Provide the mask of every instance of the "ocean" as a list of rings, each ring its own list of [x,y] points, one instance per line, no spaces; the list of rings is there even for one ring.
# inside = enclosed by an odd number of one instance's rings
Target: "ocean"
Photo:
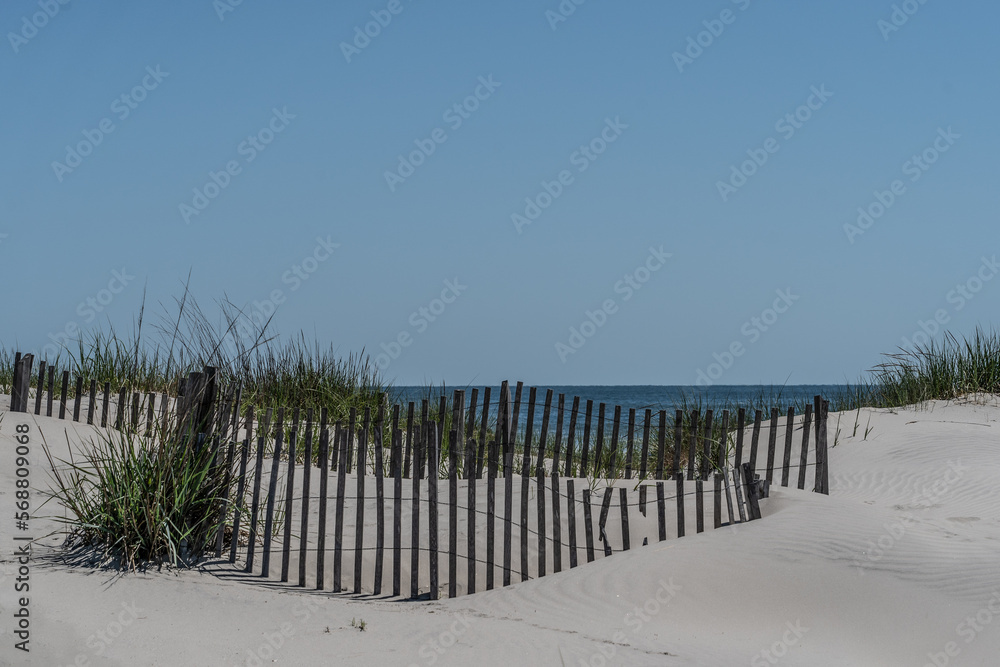
[[[535,422],[540,426],[547,389],[553,390],[552,409],[556,410],[559,394],[565,394],[565,409],[567,416],[575,396],[580,396],[580,413],[582,417],[588,399],[594,401],[593,412],[596,418],[600,402],[606,404],[606,419],[612,418],[614,406],[621,405],[624,421],[630,408],[636,408],[638,423],[645,409],[651,409],[655,413],[665,409],[672,423],[674,411],[686,405],[690,409],[703,405],[707,406],[742,405],[763,397],[766,406],[785,409],[811,402],[816,394],[828,399],[839,395],[849,388],[845,385],[716,385],[709,387],[686,385],[576,385],[568,386],[537,387]],[[437,405],[442,394],[446,394],[450,401],[456,387],[447,387],[443,393],[441,387],[413,386],[393,387],[392,396],[395,402],[414,402],[419,415],[421,399],[429,399],[432,405]],[[500,387],[495,385],[491,390],[491,417],[495,419]],[[528,389],[524,386],[519,421],[524,422],[527,409]],[[479,387],[477,414],[482,411],[483,387]],[[466,401],[470,400],[473,387],[462,387],[466,392]],[[514,397],[515,388],[512,384],[510,396]]]

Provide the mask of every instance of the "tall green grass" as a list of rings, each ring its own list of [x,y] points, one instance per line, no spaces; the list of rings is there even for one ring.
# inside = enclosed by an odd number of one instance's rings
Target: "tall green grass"
[[[182,436],[176,431],[147,438],[134,433],[111,430],[99,434],[78,458],[69,446],[68,458],[59,458],[43,440],[43,447],[51,467],[53,484],[48,492],[50,497],[66,508],[68,515],[59,519],[67,525],[68,546],[85,549],[102,564],[112,564],[119,569],[134,570],[151,563],[185,566],[197,561],[210,545],[216,534],[220,509],[225,499],[225,468],[207,443]]]
[[[270,332],[270,320],[263,322],[227,301],[219,302],[218,314],[208,315],[186,291],[152,324],[146,323],[144,306],[128,334],[112,330],[88,333],[60,352],[58,360],[47,360],[83,378],[85,388],[94,379],[100,387],[109,382],[113,392],[125,387],[130,391],[176,394],[179,381],[190,373],[213,365],[223,386],[241,386],[243,410],[251,404],[258,410],[289,406],[330,410],[330,420],[346,419],[351,408],[377,410],[388,388],[373,361],[363,352],[341,356],[333,346],[323,347],[301,335],[285,340]],[[14,354],[0,348],[0,388],[8,392],[12,382]],[[37,374],[33,374],[32,387],[37,386]],[[76,385],[70,382],[70,398]]]

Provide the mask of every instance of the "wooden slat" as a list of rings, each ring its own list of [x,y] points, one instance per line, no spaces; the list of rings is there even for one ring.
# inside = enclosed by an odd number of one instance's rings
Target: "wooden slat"
[[[345,467],[348,474],[353,471],[354,459],[354,443],[357,423],[357,408],[351,407],[349,411],[349,417],[347,429],[348,438],[347,443],[347,457],[340,462]]]
[[[94,416],[96,404],[96,394],[97,384],[96,379],[92,378],[90,382],[89,395],[87,410],[87,425],[94,425]],[[39,390],[38,395],[40,398],[41,390],[41,385],[39,385]]]
[[[635,418],[636,412],[634,408],[629,408],[628,417],[628,426],[624,474],[626,479],[631,479],[633,466],[634,440]],[[618,407],[615,412],[619,412]]]
[[[607,478],[613,478],[618,476],[617,469],[617,460],[619,448],[621,416],[621,406],[616,405],[614,412],[612,435],[610,450],[607,457],[606,474]]]
[[[155,408],[155,402],[156,394],[150,391],[147,395],[147,409],[145,429],[145,433],[148,438],[151,434],[154,426]]]
[[[553,448],[553,459],[551,471],[553,475],[558,474],[561,455],[565,404],[565,394],[559,393],[557,400],[556,415],[557,413],[555,441]]]
[[[659,416],[658,439],[658,448],[656,474],[656,479],[665,479],[665,473],[666,435],[666,410],[659,410]]]
[[[284,516],[284,528],[282,542],[281,582],[289,581],[290,554],[292,534],[292,519],[295,494],[295,461],[298,432],[298,408],[296,408],[288,443],[288,459],[286,477]]]
[[[280,460],[284,437],[284,408],[279,408],[277,413],[275,427],[275,439],[265,513],[265,521],[262,550],[262,576],[269,577],[273,522]]]
[[[46,361],[42,359],[39,363],[39,369],[37,379],[37,385],[35,401],[35,415],[41,415],[42,397],[44,389],[44,384],[46,368]]]
[[[538,542],[537,559],[538,565],[537,576],[546,576],[546,560],[547,556],[546,547],[546,496],[544,460],[553,394],[553,389],[547,389],[544,408],[542,428],[540,436],[536,468],[536,485],[537,529]]]
[[[449,498],[448,502],[449,522],[448,568],[448,598],[457,597],[458,523],[458,510],[457,506],[458,500],[459,435],[461,429],[451,428],[448,437],[449,450],[448,455],[449,463],[448,486]],[[458,422],[454,420],[453,425]]]
[[[651,428],[652,410],[647,408],[644,413],[643,428],[643,437],[640,462],[639,478],[644,480],[647,476],[648,469],[649,449],[649,443]]]
[[[744,463],[742,468],[744,489],[746,494],[748,515],[750,521],[756,520],[761,518],[761,516],[758,499],[757,485],[755,481],[756,476],[750,463]]]
[[[483,404],[480,422],[479,441],[479,451],[477,457],[477,478],[482,478],[484,463],[484,443],[487,443],[487,433],[490,408],[490,401],[491,387],[484,387]],[[495,433],[494,438],[499,437]]]
[[[366,494],[365,490],[366,474],[366,460],[371,414],[371,408],[366,406],[364,412],[361,436],[358,444],[356,456],[356,478],[357,482],[354,563],[354,583],[353,592],[359,595],[362,591],[362,572],[364,548],[364,515]],[[349,444],[353,439],[353,430],[349,434]],[[347,458],[350,462],[350,452]]]
[[[619,500],[621,516],[622,526],[623,551],[630,550],[630,530],[628,512],[628,502],[627,489],[624,487],[619,487]]]
[[[767,460],[765,479],[769,482],[773,482],[773,472],[775,460],[777,431],[780,412],[778,408],[774,407],[771,410],[769,429]]]
[[[411,484],[411,575],[410,598],[417,598],[419,594],[420,528],[420,482],[421,478],[419,466],[415,463],[412,471]],[[422,460],[422,444],[425,438],[425,421],[414,434],[414,462]]]
[[[397,454],[394,443],[395,433],[399,429],[400,405],[396,403],[393,407],[390,430],[390,460],[389,465],[390,475],[395,476],[394,472],[398,463]]]
[[[687,476],[687,480],[693,480],[695,476],[698,454],[697,455],[699,432],[700,411],[696,409],[691,411],[689,422],[690,431],[688,449]]]
[[[317,459],[317,464],[319,476],[319,483],[317,539],[316,590],[323,591],[325,586],[325,564],[329,471],[328,461],[329,457],[330,434],[328,424],[328,409],[324,406],[321,410],[321,420],[319,436],[319,449]],[[253,406],[249,407],[248,414],[252,414]],[[248,426],[252,423],[248,421]]]
[[[54,366],[48,366],[47,387],[46,416],[51,417],[53,413],[54,391],[54,375],[56,370]]]
[[[581,458],[579,470],[577,477],[587,477],[589,473],[589,459],[590,441],[591,425],[593,409],[593,401],[588,399],[586,404],[584,426],[583,445],[581,453]]]
[[[567,443],[564,472],[565,476],[570,478],[574,477],[574,468],[573,464],[577,421],[579,413],[579,408],[580,398],[574,395],[571,411],[567,437]]]
[[[520,530],[519,534],[520,560],[520,571],[521,581],[529,580],[528,543],[528,518],[529,506],[528,502],[530,482],[530,471],[532,439],[534,426],[534,417],[537,388],[531,387],[529,391],[529,400],[522,460],[520,472],[521,483],[520,506]]]
[[[723,478],[728,512],[729,524],[733,524],[736,523],[736,517],[734,513],[733,502],[729,480],[728,469],[724,469],[721,473],[721,477]]]
[[[736,443],[734,457],[734,467],[739,468],[742,463],[744,444],[745,429],[746,425],[745,419],[746,415],[745,408],[739,408],[737,416]]]
[[[306,566],[309,529],[311,472],[313,448],[313,424],[314,412],[312,408],[307,408],[304,444],[304,459],[302,472],[303,476],[299,541],[299,569],[298,584],[301,588],[306,586]],[[237,434],[234,428],[233,435]]]
[[[468,472],[467,477],[467,525],[466,529],[467,535],[466,555],[467,565],[467,591],[470,595],[476,591],[476,510],[476,490],[477,471],[473,468],[467,468]],[[476,454],[476,438],[469,437],[466,444],[466,460],[475,462]],[[473,416],[470,411],[469,433],[473,433]],[[476,393],[473,389],[473,399]]]
[[[829,401],[817,396],[819,408],[816,412],[816,422],[819,426],[816,442],[816,478],[814,491],[825,495],[829,495],[828,466],[827,460],[828,434],[827,418]]]
[[[376,543],[373,588],[373,595],[381,595],[384,564],[385,514],[384,479],[384,459],[383,442],[385,401],[383,400],[379,407],[377,419],[373,437],[374,472],[376,489]]]
[[[658,535],[659,541],[666,541],[666,523],[665,508],[664,485],[663,481],[657,481],[656,484],[657,508],[658,524]]]
[[[402,535],[402,487],[403,451],[403,437],[401,429],[396,429],[393,434],[393,449],[395,453],[395,465],[393,469],[393,565],[392,594],[397,597],[401,595]]]
[[[800,449],[800,453],[797,488],[804,491],[807,471],[807,460],[811,427],[812,413],[812,405],[806,404],[803,419],[803,431]]]
[[[345,506],[346,484],[347,467],[345,462],[347,458],[349,433],[338,421],[335,428],[339,462],[337,469],[337,493],[335,507],[334,561],[333,584],[333,592],[338,593],[344,590],[342,577],[343,555],[344,514]],[[414,516],[418,516],[418,503],[414,502]]]
[[[139,416],[141,404],[141,394],[136,391],[133,395],[131,407],[131,417],[130,424],[132,433],[138,433],[138,428]]]
[[[515,450],[518,437],[520,412],[523,389],[523,382],[517,381],[512,412],[507,414],[511,415],[510,436],[507,444],[511,450]]]
[[[751,440],[750,456],[748,461],[755,472],[757,468],[757,457],[762,418],[762,410],[755,410],[754,422]]]
[[[605,558],[611,556],[613,552],[605,529],[610,510],[613,488],[609,485],[605,490],[604,496],[602,500],[601,509],[598,526],[598,534],[603,544]]]
[[[70,373],[67,369],[67,371],[63,371],[62,380],[60,399],[59,419],[66,419],[66,408],[68,393],[68,388]]]
[[[504,483],[505,487],[504,502],[504,534],[503,557],[503,586],[511,585],[512,559],[512,511],[513,489],[513,448],[509,443],[510,431],[505,424],[501,430],[503,437],[502,445],[504,458]],[[504,401],[501,417],[506,425],[507,423],[507,409],[509,404]]]
[[[712,468],[713,459],[712,454],[713,424],[713,410],[710,409],[705,411],[705,417],[702,432],[702,444],[701,459],[698,466],[699,478],[706,481]]]
[[[410,478],[410,471],[412,452],[412,441],[414,434],[414,412],[415,406],[413,401],[408,403],[407,413],[405,449],[403,471],[403,478]]]
[[[584,518],[587,562],[593,562],[595,558],[594,538],[592,520],[591,493],[590,489],[584,489],[582,493],[583,499]]]
[[[676,500],[676,513],[677,537],[683,537],[685,533],[684,500],[684,477],[681,467],[681,451],[683,446],[682,437],[683,411],[677,410],[675,416],[674,466],[673,476],[676,482],[676,488],[675,492]]]
[[[240,450],[240,454],[239,471],[237,481],[237,489],[234,506],[234,514],[232,536],[230,543],[229,563],[236,563],[238,543],[239,545],[239,533],[241,521],[241,512],[245,499],[247,476],[247,467],[251,444],[250,439],[243,440]]]
[[[606,404],[600,402],[598,412],[597,435],[594,458],[593,472],[594,478],[599,478],[601,465],[603,458],[605,419]]]
[[[439,600],[438,531],[438,482],[439,460],[439,440],[437,436],[437,425],[433,422],[429,423],[428,445],[428,472],[427,476],[428,484],[429,569],[430,573],[430,600]]]
[[[495,490],[498,465],[497,459],[498,449],[496,441],[491,439],[488,446],[487,483],[487,519],[486,536],[487,540],[486,549],[486,590],[492,590],[494,585],[495,524],[496,507],[495,502]]]
[[[116,415],[115,428],[118,430],[122,430],[126,427],[125,416],[125,411],[127,408],[127,395],[126,390],[123,386],[119,391]],[[62,404],[66,404],[64,400]],[[186,436],[192,434],[185,434]]]
[[[249,573],[253,572],[254,558],[258,533],[258,522],[260,502],[260,497],[267,432],[272,413],[272,409],[268,407],[258,439],[254,472],[254,485],[251,506],[249,535],[245,571]]]
[[[578,563],[577,554],[577,540],[574,479],[566,479],[567,514],[568,532],[569,560],[570,568],[576,568]]]
[[[560,494],[559,474],[554,467],[551,477],[553,528],[553,571],[557,573],[562,570],[562,546],[561,523]]]
[[[699,477],[695,480],[696,498],[696,532],[700,533],[704,532],[704,495],[703,480]]]
[[[723,410],[720,440],[716,449],[715,456],[715,472],[713,476],[714,483],[713,496],[713,510],[714,528],[719,528],[722,524],[722,484],[724,475],[722,473],[727,464],[726,453],[728,436],[729,410]]]
[[[789,479],[790,471],[795,411],[795,407],[788,407],[786,418],[784,445],[782,464],[782,476],[781,483],[782,487],[787,487]]]
[[[742,465],[733,469],[734,486],[737,502],[737,506],[741,522],[747,522],[747,517],[745,511],[745,507],[743,493],[743,486],[741,480],[741,473]]]

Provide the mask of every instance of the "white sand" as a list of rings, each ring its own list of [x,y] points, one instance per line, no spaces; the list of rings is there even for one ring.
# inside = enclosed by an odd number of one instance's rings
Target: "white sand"
[[[34,562],[30,573],[31,653],[25,654],[13,648],[16,571],[13,561],[15,424],[32,425],[32,492],[47,486],[47,468],[37,435],[40,429],[59,452],[85,438],[89,428],[49,418],[0,413],[0,468],[0,664],[78,665],[434,665],[603,665],[992,665],[1000,650],[1000,488],[1000,407],[993,396],[975,402],[935,403],[915,410],[871,411],[871,433],[863,440],[870,411],[862,410],[857,435],[853,437],[855,413],[841,416],[839,444],[830,450],[831,496],[777,487],[762,505],[762,521],[650,544],[579,568],[494,591],[438,602],[409,602],[304,592],[270,580],[233,577],[224,565],[203,572],[157,573],[120,577]],[[42,534],[50,523],[33,518],[31,533]],[[838,415],[830,414],[830,444],[834,442]],[[351,627],[352,618],[366,623],[364,633]],[[345,582],[350,583],[352,569],[345,560]]]

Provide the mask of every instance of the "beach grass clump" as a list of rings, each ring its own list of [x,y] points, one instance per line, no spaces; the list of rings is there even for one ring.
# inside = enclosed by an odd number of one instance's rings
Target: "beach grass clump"
[[[61,519],[67,526],[67,546],[89,550],[103,563],[112,563],[121,570],[137,570],[150,563],[183,566],[197,560],[214,540],[225,495],[225,468],[209,443],[202,438],[183,437],[178,431],[151,438],[132,433],[111,430],[96,437],[78,458],[71,450],[68,459],[56,459],[46,442],[44,447],[52,472],[52,484],[47,494],[68,511]]]
[[[227,387],[241,387],[243,415],[251,404],[259,412],[268,408],[288,407],[329,409],[329,421],[346,420],[352,407],[361,412],[367,407],[375,414],[388,388],[372,359],[364,352],[341,356],[333,346],[323,347],[317,342],[310,343],[303,333],[285,340],[270,331],[271,319],[263,320],[225,300],[218,303],[218,313],[205,313],[186,289],[175,301],[175,309],[166,308],[152,324],[145,322],[145,306],[141,308],[130,332],[121,333],[113,329],[89,332],[62,347],[56,359],[45,359],[49,365],[82,377],[85,389],[94,380],[101,389],[106,383],[114,394],[124,387],[128,392],[177,394],[180,380],[208,366],[216,367],[218,382]],[[0,389],[9,393],[12,382],[14,355],[6,348],[0,350]],[[69,382],[68,398],[75,398],[75,382]],[[37,388],[37,373],[32,373],[31,386]]]
[[[934,341],[892,354],[886,355],[886,360],[871,371],[871,378],[862,384],[856,399],[872,407],[895,407],[917,404],[932,400],[949,400],[976,393],[1000,394],[1000,333],[994,330],[987,331],[978,327],[971,336],[959,338],[948,331],[940,341]]]

